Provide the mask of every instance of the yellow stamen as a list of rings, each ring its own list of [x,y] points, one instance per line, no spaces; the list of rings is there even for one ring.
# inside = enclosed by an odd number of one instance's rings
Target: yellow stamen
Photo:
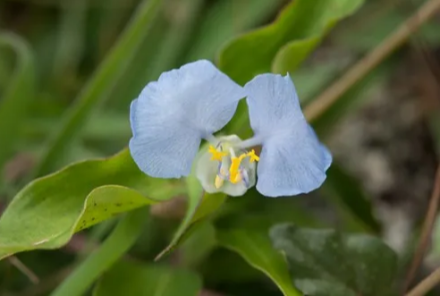
[[[224,182],[223,178],[219,177],[221,176],[216,175],[215,180],[215,187],[218,189],[222,186]]]
[[[210,145],[209,148],[208,152],[212,154],[211,160],[223,161],[222,160],[222,158],[227,155],[227,152],[222,152],[217,150],[214,146]]]
[[[245,154],[243,154],[238,157],[232,157],[231,160],[231,164],[229,169],[230,177],[230,182],[234,184],[235,184],[241,181],[242,179],[239,169],[241,162],[247,155]]]
[[[250,157],[250,161],[251,163],[255,161],[259,162],[258,161],[260,160],[259,156],[256,155],[254,149],[253,149],[246,155]]]

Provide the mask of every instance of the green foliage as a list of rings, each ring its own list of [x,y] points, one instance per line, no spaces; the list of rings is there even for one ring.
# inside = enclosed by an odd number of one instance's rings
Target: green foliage
[[[285,296],[297,296],[301,295],[295,288],[293,285],[287,270],[287,266],[285,261],[281,254],[277,253],[272,247],[269,238],[265,235],[258,232],[246,229],[236,229],[238,230],[220,231],[216,234],[220,245],[224,247],[232,250],[238,253],[252,266],[260,270],[273,280]]]
[[[361,0],[354,1],[350,0],[298,0],[290,3],[284,10],[273,24],[246,34],[233,40],[222,50],[219,60],[219,66],[238,83],[245,83],[258,74],[274,71],[283,74],[296,68],[316,46],[323,36],[334,24],[337,20],[350,14],[358,8],[362,2]]]
[[[18,142],[21,129],[27,111],[35,95],[35,86],[36,88],[34,57],[32,52],[28,44],[18,36],[11,33],[0,33],[0,58],[6,58],[6,54],[2,55],[4,49],[11,49],[16,56],[16,65],[12,77],[8,81],[8,85],[0,101],[0,141],[1,145],[0,154],[0,170],[8,158],[10,157],[13,150]]]
[[[0,259],[24,251],[61,248],[67,244],[69,248],[51,252],[49,261],[42,252],[30,252],[19,256],[45,281],[46,274],[40,274],[40,267],[56,266],[58,258],[75,263],[69,276],[60,284],[39,294],[57,296],[78,296],[93,291],[94,295],[199,296],[203,285],[224,295],[267,295],[350,296],[395,296],[396,255],[377,238],[301,227],[321,228],[331,220],[325,215],[331,211],[344,230],[378,233],[381,227],[372,213],[372,206],[357,180],[336,163],[329,169],[327,181],[321,190],[297,198],[271,199],[263,197],[253,188],[240,198],[229,198],[223,194],[206,194],[193,173],[185,180],[167,180],[151,178],[140,172],[125,148],[116,155],[107,159],[80,161],[30,183],[21,190],[8,186],[7,197],[15,196],[0,218]],[[366,0],[127,0],[95,1],[79,0],[75,3],[47,1],[43,6],[23,3],[26,24],[11,28],[21,36],[0,33],[0,168],[14,152],[31,151],[34,156],[43,155],[35,171],[36,176],[47,174],[69,160],[113,153],[124,147],[131,136],[128,115],[129,103],[149,81],[156,79],[162,72],[200,58],[213,59],[218,50],[218,66],[241,85],[263,72],[290,73],[297,87],[301,102],[305,106],[342,72],[340,62],[319,56],[313,59],[313,65],[299,67],[339,21],[357,11]],[[324,112],[313,124],[320,136],[328,135],[337,120],[365,101],[368,88],[380,88],[395,63],[384,63]],[[392,11],[373,19],[374,25],[361,41],[350,25],[330,37],[329,48],[339,43],[349,52],[364,52],[387,35],[387,31],[406,16]],[[233,120],[221,133],[251,136],[244,99]],[[177,222],[151,211],[150,207],[172,204],[177,196],[187,198]],[[0,262],[0,294],[12,287],[13,295],[28,295],[25,290],[15,294],[16,287],[25,286],[21,280],[11,281],[6,259]],[[103,227],[83,232],[74,238],[86,239],[86,246],[67,254],[76,241],[68,244],[74,234],[104,221]],[[71,96],[78,93],[72,107],[60,118],[60,114],[71,105]],[[36,89],[34,71],[41,75],[41,84]],[[433,40],[439,40],[437,31],[428,28]],[[3,49],[13,52],[14,60],[3,54]],[[0,191],[0,212],[6,204]],[[293,223],[298,226],[283,224],[270,229],[275,223]],[[264,274],[274,283],[264,282]],[[13,65],[14,71],[10,76],[9,64]],[[433,119],[433,131],[439,123]],[[1,2],[0,11],[8,4]]]
[[[109,295],[116,296],[134,295],[141,296],[198,296],[201,289],[202,280],[197,275],[189,271],[180,269],[174,269],[167,266],[153,265],[146,265],[132,262],[120,261],[108,272],[104,276],[99,282],[94,292],[93,296],[105,296]]]
[[[72,142],[82,129],[84,125],[96,109],[105,99],[114,84],[118,79],[122,71],[129,63],[148,30],[149,25],[161,3],[161,0],[155,0],[151,1],[144,1],[116,45],[108,55],[97,71],[81,92],[74,105],[69,111],[50,143],[45,154],[36,170],[35,175],[38,176],[49,173],[59,164],[60,160],[68,152]]]
[[[273,23],[267,26],[245,34],[232,40],[221,50],[218,63],[220,68],[233,79],[243,85],[256,75],[269,72],[284,74],[295,71],[318,44],[337,21],[349,15],[359,8],[363,0],[299,0],[290,2]],[[243,101],[238,107],[238,115],[228,124],[227,129],[233,131],[243,137],[249,137],[251,133],[250,129],[243,130],[249,121],[245,104]]]
[[[172,186],[165,187],[159,182],[152,183],[150,178],[141,173],[131,159],[127,149],[112,158],[86,161],[74,164],[58,172],[34,181],[19,192],[0,219],[0,258],[18,252],[35,249],[60,247],[69,241],[73,233],[109,218],[116,214],[139,207],[154,203],[158,200],[167,200],[180,191]],[[147,193],[150,198],[143,197],[138,191]]]
[[[214,2],[212,6],[207,12],[195,34],[194,39],[189,52],[185,60],[188,62],[203,58],[209,59],[213,59],[223,44],[233,38],[238,34],[249,29],[265,20],[273,14],[283,1],[279,0],[265,1],[267,0],[242,1],[228,0]],[[245,14],[240,13],[241,10],[246,10]]]
[[[127,214],[120,222],[99,249],[86,258],[75,270],[51,295],[54,296],[68,296],[83,295],[100,275],[107,270],[120,258],[124,255],[137,240],[143,227],[145,218],[149,213],[143,209],[138,209]]]
[[[110,218],[117,214],[169,199],[183,192],[183,186],[178,182],[171,182],[152,179],[140,172],[132,160],[127,149],[109,159],[85,161],[70,166],[56,173],[32,182],[18,194],[0,219],[0,258],[22,251],[37,249],[49,249],[61,247],[68,242],[74,233]],[[198,221],[217,209],[226,198],[223,196],[209,195],[193,194],[189,196],[188,210],[170,245],[162,254],[176,245],[190,225]]]
[[[394,288],[397,265],[397,255],[378,238],[361,234],[349,235],[342,234],[334,230],[321,230],[301,228],[288,224],[274,226],[270,234],[275,247],[285,255],[289,263],[291,274],[296,286],[304,293],[311,296],[349,296],[362,295],[367,296],[386,295],[396,295]]]

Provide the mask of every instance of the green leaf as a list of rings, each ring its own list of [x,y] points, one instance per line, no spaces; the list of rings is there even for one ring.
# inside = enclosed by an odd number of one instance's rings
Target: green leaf
[[[36,180],[32,182],[17,194],[0,219],[0,258],[19,252],[36,249],[51,249],[60,247],[68,242],[73,233],[107,219],[119,213],[167,199],[171,198],[173,194],[182,193],[180,184],[154,178],[154,182],[137,168],[126,149],[113,157],[101,160],[90,160],[71,165],[51,175]],[[141,193],[146,193],[150,198],[144,197]]]
[[[397,255],[379,239],[371,236],[363,235],[345,235],[331,229],[323,230],[300,228],[290,224],[282,224],[273,227],[270,233],[274,246],[284,254],[290,264],[290,271],[296,285],[304,294],[312,296],[351,296],[360,295],[364,296],[395,295],[394,284],[397,267]]]
[[[206,12],[199,25],[199,29],[196,33],[190,51],[185,60],[188,62],[196,60],[201,58],[210,59],[214,58],[219,48],[227,41],[235,36],[236,34],[241,33],[261,23],[276,12],[283,0],[272,0],[270,1],[264,0],[242,1],[232,0],[215,1]],[[240,14],[239,11],[246,11],[246,14]]]
[[[85,259],[50,296],[74,296],[83,295],[100,275],[107,270],[120,258],[128,251],[137,240],[141,233],[143,228],[145,219],[149,212],[144,209],[137,209],[124,216],[110,235],[100,247]]]
[[[363,0],[297,0],[290,3],[282,12],[275,22],[267,26],[249,33],[237,38],[228,44],[220,54],[219,67],[239,83],[244,83],[250,80],[257,74],[275,71],[283,74],[287,71],[293,71],[307,56],[316,46],[328,30],[340,19],[354,12],[361,4]]]
[[[16,66],[12,77],[9,81],[8,86],[0,101],[0,141],[1,145],[0,154],[0,168],[2,168],[12,152],[16,143],[20,129],[25,120],[26,112],[35,92],[35,73],[34,56],[28,44],[23,41],[20,37],[9,33],[0,33],[0,48],[9,48],[13,50],[17,57]]]
[[[189,271],[181,269],[175,269],[169,266],[151,265],[147,265],[139,263],[121,261],[116,264],[100,281],[94,291],[94,296],[109,296],[107,295],[118,296],[132,295],[141,296],[198,296],[202,286],[202,282],[199,276]]]
[[[49,173],[55,167],[59,164],[61,158],[65,156],[72,142],[81,131],[87,121],[96,109],[107,97],[113,86],[119,78],[124,68],[128,66],[137,49],[147,35],[149,26],[162,1],[158,0],[154,0],[148,1],[143,1],[117,43],[112,49],[104,61],[99,67],[94,75],[81,92],[70,110],[49,144],[49,146],[35,172],[37,176]]]
[[[56,50],[54,56],[54,78],[59,83],[68,75],[75,75],[84,51],[85,33],[85,27],[88,4],[86,0],[79,0],[75,1],[66,1],[60,3],[61,13],[57,37]]]
[[[207,217],[221,207],[228,197],[222,193],[211,194],[205,193],[203,189],[195,175],[194,171],[187,177],[188,197],[188,207],[184,218],[173,237],[172,241],[170,243],[161,253],[156,256],[155,260],[158,260],[173,249],[182,241],[187,230],[196,223]]]
[[[260,73],[275,72],[283,74],[296,70],[338,19],[345,17],[355,11],[361,4],[363,0],[296,0],[289,4],[272,24],[243,35],[233,40],[224,47],[219,56],[219,68],[238,83],[244,84]],[[251,130],[247,128],[248,118],[247,106],[244,101],[239,104],[235,117],[230,121],[225,129],[245,138],[251,136]]]
[[[241,229],[239,230],[217,231],[217,238],[220,245],[226,248],[238,253],[251,265],[264,273],[273,280],[285,296],[296,296],[301,295],[294,287],[288,271],[287,265],[282,255],[273,248],[269,239],[267,236],[257,231]]]
[[[336,0],[334,1],[321,1],[322,4],[327,6],[321,6],[316,13],[314,27],[307,33],[311,36],[301,40],[296,40],[291,42],[284,46],[278,51],[272,64],[272,71],[283,74],[287,72],[294,71],[321,41],[326,34],[331,30],[337,22],[353,13],[360,7],[364,0]],[[315,0],[314,4],[318,7],[320,4],[316,2],[320,0]],[[314,1],[307,1],[309,5]]]

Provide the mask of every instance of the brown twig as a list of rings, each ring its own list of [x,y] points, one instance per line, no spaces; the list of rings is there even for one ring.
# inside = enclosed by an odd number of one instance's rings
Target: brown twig
[[[377,66],[410,38],[412,34],[416,31],[440,9],[440,0],[431,0],[424,3],[423,6],[402,24],[386,39],[368,54],[353,66],[338,80],[327,89],[307,106],[304,111],[306,117],[310,122],[316,119],[332,105],[356,83]]]
[[[430,241],[431,235],[434,225],[440,200],[440,164],[437,169],[434,186],[428,209],[423,226],[419,244],[416,251],[406,278],[404,287],[404,291],[407,291],[412,282],[419,267],[422,261],[428,247]]]
[[[19,270],[26,276],[27,276],[30,281],[34,284],[38,284],[39,283],[39,279],[37,275],[31,270],[22,262],[16,257],[14,256],[10,256],[12,257],[8,257],[8,261]]]
[[[440,283],[440,268],[438,268],[422,281],[412,290],[405,296],[422,296],[424,295],[432,289],[436,285]]]

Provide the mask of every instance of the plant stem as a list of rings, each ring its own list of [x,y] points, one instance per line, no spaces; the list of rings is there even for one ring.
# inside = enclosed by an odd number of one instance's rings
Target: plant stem
[[[437,169],[436,176],[434,182],[434,186],[428,209],[424,223],[419,243],[406,278],[404,289],[404,291],[407,291],[422,261],[425,254],[430,241],[431,235],[434,225],[440,200],[440,164]]]
[[[405,295],[408,296],[422,296],[424,295],[432,289],[436,285],[440,283],[440,267],[433,272],[426,278],[421,282],[412,290],[407,294]]]
[[[412,34],[416,31],[440,9],[440,0],[430,0],[425,2],[423,6],[402,24],[386,39],[367,55],[354,65],[338,80],[327,89],[307,106],[304,111],[306,118],[310,121],[315,120],[331,106],[345,93],[355,84],[371,71],[411,37]]]
[[[75,269],[72,273],[50,296],[79,296],[83,295],[100,275],[107,270],[120,258],[125,254],[136,241],[142,230],[144,219],[148,215],[145,208],[141,208],[127,213],[120,221],[107,240],[93,253]]]

